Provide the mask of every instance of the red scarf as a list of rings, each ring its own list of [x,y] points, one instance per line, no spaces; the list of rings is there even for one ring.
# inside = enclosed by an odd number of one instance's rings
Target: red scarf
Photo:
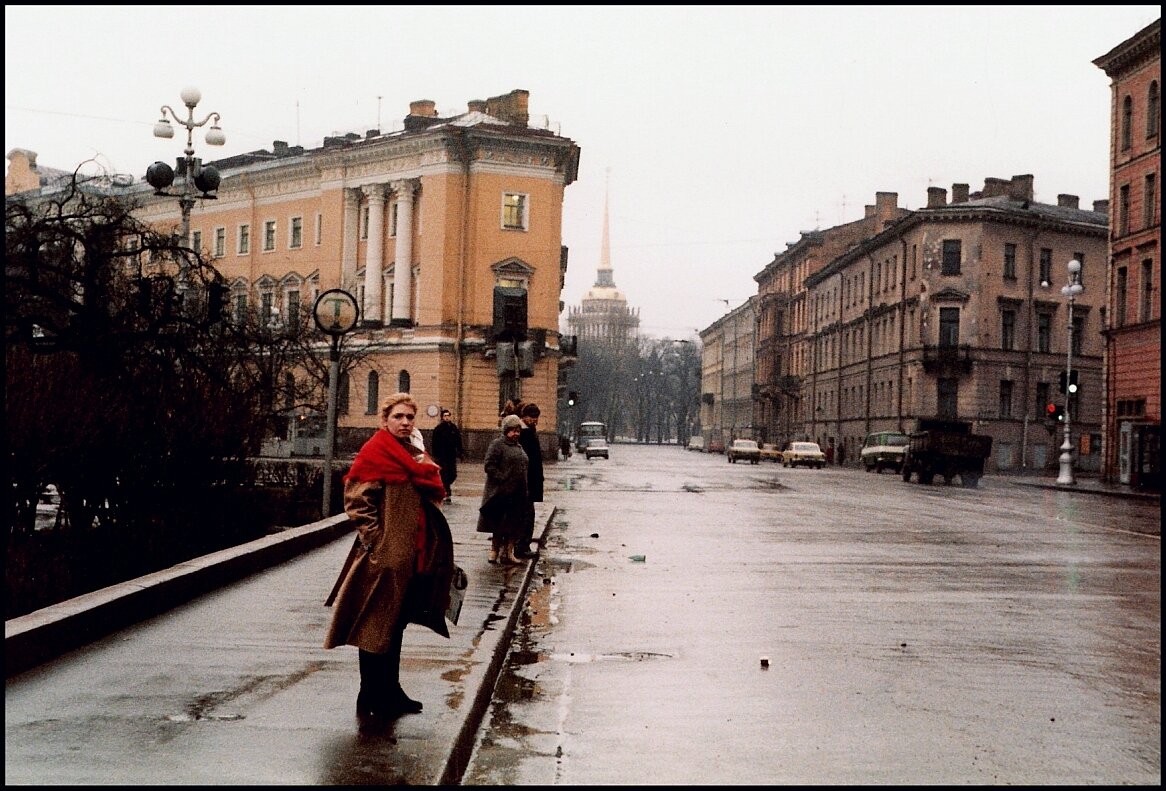
[[[381,481],[392,484],[408,483],[416,487],[425,498],[438,501],[444,498],[445,490],[440,475],[440,469],[436,464],[417,462],[400,441],[386,430],[381,429],[376,431],[358,453],[344,481],[360,481],[364,482]]]

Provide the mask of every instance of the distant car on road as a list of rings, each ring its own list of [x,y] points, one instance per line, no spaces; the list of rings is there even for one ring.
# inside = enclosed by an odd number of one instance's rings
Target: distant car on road
[[[758,464],[760,460],[760,449],[756,441],[748,439],[733,440],[726,452],[729,462],[734,463],[738,460],[744,460],[748,461],[752,464]]]
[[[606,438],[591,438],[584,450],[585,459],[600,458],[609,459],[609,450]]]
[[[880,474],[885,468],[900,472],[910,439],[906,434],[895,431],[885,431],[868,434],[860,451],[860,456],[864,467],[867,472],[874,471]]]
[[[707,452],[712,453],[721,453],[725,452],[725,446],[723,440],[716,438],[710,438],[707,444]]]
[[[784,467],[808,466],[820,469],[825,465],[826,457],[817,443],[796,441],[789,443],[782,453],[782,463]]]
[[[688,450],[702,452],[705,450],[703,436],[698,435],[690,437],[687,447]]]
[[[782,458],[781,450],[773,443],[763,443],[760,448],[760,457],[762,461],[767,461],[780,462]]]

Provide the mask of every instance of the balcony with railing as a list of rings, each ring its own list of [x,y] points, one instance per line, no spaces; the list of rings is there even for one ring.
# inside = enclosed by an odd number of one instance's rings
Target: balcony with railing
[[[953,377],[965,375],[972,373],[973,361],[971,345],[924,345],[922,359],[924,371],[929,374],[944,377]]]

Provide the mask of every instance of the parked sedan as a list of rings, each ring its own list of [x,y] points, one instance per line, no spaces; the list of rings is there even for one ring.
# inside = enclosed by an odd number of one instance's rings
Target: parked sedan
[[[589,460],[593,458],[598,458],[609,459],[609,451],[606,439],[602,438],[592,438],[588,443],[584,451],[585,459]]]
[[[782,463],[784,467],[808,466],[820,469],[825,465],[826,457],[817,443],[796,441],[789,443],[782,453]]]
[[[782,455],[781,451],[776,444],[770,443],[763,443],[760,449],[760,457],[762,461],[772,461],[776,463],[782,461]]]
[[[748,461],[752,464],[758,464],[760,460],[760,448],[756,441],[748,439],[734,439],[726,452],[729,462],[734,463],[738,460],[744,460]]]

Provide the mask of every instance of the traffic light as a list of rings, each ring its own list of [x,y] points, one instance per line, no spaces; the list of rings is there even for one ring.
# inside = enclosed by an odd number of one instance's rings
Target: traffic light
[[[1068,373],[1068,377],[1064,371],[1060,372],[1059,377],[1059,392],[1063,394],[1067,392],[1071,394],[1078,392],[1078,372],[1074,370]],[[1066,380],[1068,379],[1068,390],[1066,390]]]
[[[578,399],[578,395],[576,391],[569,391],[567,398],[567,407],[573,407]]]
[[[1045,406],[1045,418],[1051,422],[1063,422],[1063,408],[1060,406],[1050,402]]]

